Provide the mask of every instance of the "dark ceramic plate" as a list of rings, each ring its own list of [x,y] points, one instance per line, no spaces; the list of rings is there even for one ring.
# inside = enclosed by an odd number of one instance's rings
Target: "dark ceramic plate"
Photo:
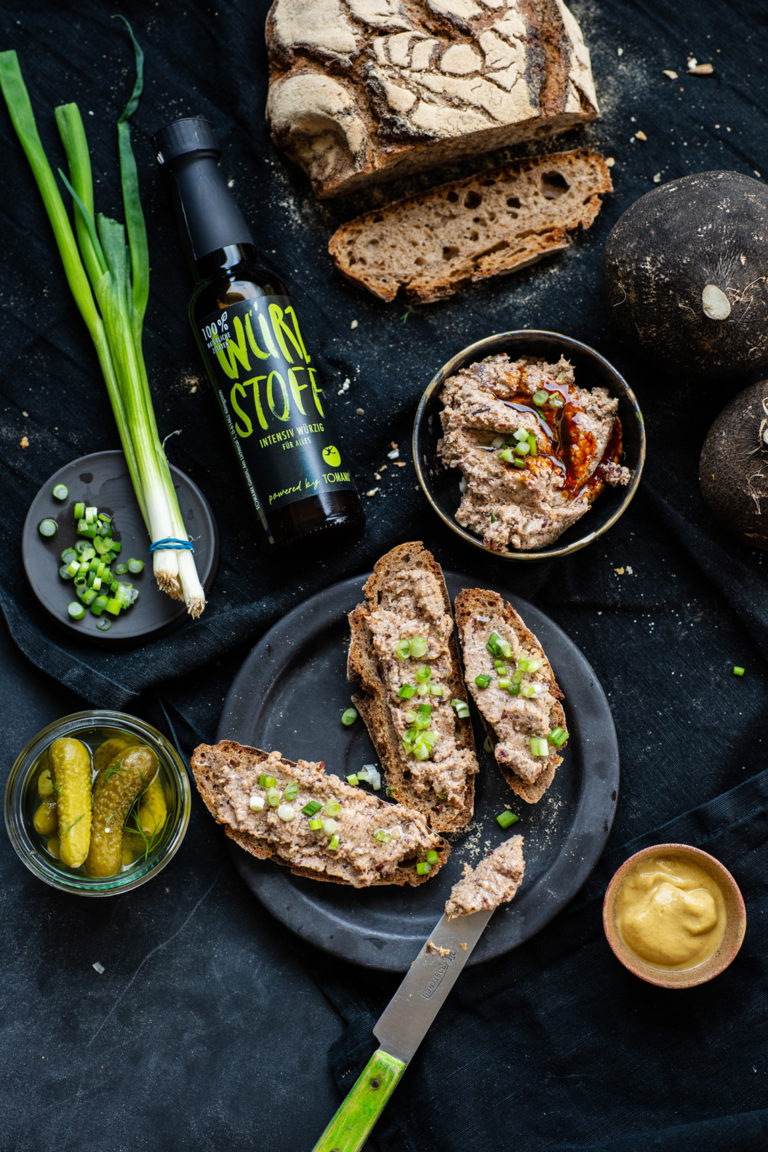
[[[418,405],[413,432],[413,456],[418,479],[431,507],[449,528],[467,542],[488,552],[480,536],[458,524],[454,517],[461,500],[459,469],[445,469],[437,457],[437,444],[442,435],[440,395],[444,382],[462,368],[493,355],[506,352],[512,360],[526,355],[555,363],[563,355],[573,364],[576,384],[586,390],[601,386],[618,399],[618,414],[622,424],[623,442],[623,462],[631,471],[631,481],[627,487],[606,487],[586,513],[548,547],[533,551],[504,551],[491,554],[510,560],[536,560],[569,554],[584,547],[610,529],[628,507],[639,485],[645,459],[646,442],[643,418],[636,399],[628,384],[610,363],[591,347],[564,335],[538,330],[519,330],[494,335],[478,341],[459,352],[441,368],[428,385]]]
[[[153,576],[146,531],[135,497],[122,450],[109,450],[85,456],[62,467],[42,487],[32,502],[25,521],[22,539],[22,559],[32,590],[41,604],[60,624],[79,636],[111,643],[140,640],[179,624],[187,618],[186,607],[158,590]],[[109,629],[103,632],[97,625],[99,618],[88,612],[82,621],[72,621],[67,614],[67,606],[75,598],[73,585],[58,575],[61,551],[74,544],[77,538],[73,512],[74,504],[82,500],[113,516],[116,534],[122,543],[121,557],[143,559],[145,571],[137,577],[126,577],[139,589],[140,595],[131,608],[114,619]],[[209,506],[198,487],[183,473],[171,465],[171,472],[189,537],[194,543],[198,574],[206,592],[212,584],[218,560],[218,534]],[[59,527],[55,536],[44,539],[37,530],[40,522],[47,518],[55,520]],[[64,502],[53,499],[52,490],[55,484],[65,484],[70,493]]]
[[[479,721],[476,726],[480,763],[474,819],[465,833],[450,838],[454,851],[436,878],[417,888],[386,887],[357,889],[292,876],[286,868],[254,858],[233,844],[232,849],[239,872],[260,901],[288,928],[329,953],[370,968],[395,971],[407,969],[442,914],[451,886],[461,875],[463,862],[474,864],[511,833],[521,832],[525,838],[526,875],[514,903],[497,911],[468,963],[473,964],[504,954],[537,932],[575,895],[597,861],[609,833],[617,802],[619,767],[616,734],[607,700],[588,662],[560,628],[530,604],[501,590],[542,642],[564,694],[570,740],[554,783],[540,804],[529,807],[507,788],[491,756],[482,751],[484,739]],[[352,578],[313,597],[288,614],[266,634],[245,661],[225,701],[218,736],[297,758],[325,760],[329,770],[343,777],[377,758],[361,720],[348,729],[340,724],[340,714],[349,703],[351,689],[346,680],[347,614],[361,600],[364,578]],[[507,803],[521,818],[508,832],[501,831],[495,819]],[[473,583],[458,575],[446,574],[450,596]]]

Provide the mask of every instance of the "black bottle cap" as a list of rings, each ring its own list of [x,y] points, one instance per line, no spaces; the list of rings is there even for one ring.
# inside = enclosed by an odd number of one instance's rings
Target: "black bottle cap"
[[[253,244],[252,235],[218,167],[218,160],[221,154],[212,126],[205,117],[184,117],[173,122],[153,137],[157,162],[173,174],[177,199],[193,260],[198,261],[212,252],[231,246]]]
[[[221,154],[212,126],[205,117],[185,117],[175,121],[154,135],[153,140],[157,161],[160,165],[169,164],[187,154],[197,152],[207,153],[217,159]]]

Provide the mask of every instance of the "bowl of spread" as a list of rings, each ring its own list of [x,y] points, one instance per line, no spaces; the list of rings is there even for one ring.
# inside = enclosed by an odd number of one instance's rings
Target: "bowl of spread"
[[[451,358],[432,378],[418,405],[413,432],[413,455],[418,480],[431,507],[451,530],[471,544],[508,560],[533,560],[566,555],[587,545],[608,530],[625,511],[637,490],[645,458],[644,420],[632,390],[615,368],[594,349],[565,335],[537,330],[517,330],[493,335],[468,346]]]
[[[191,790],[186,767],[173,745],[157,730],[139,718],[106,710],[93,710],[68,715],[46,726],[21,750],[9,774],[5,794],[5,820],[9,838],[21,861],[34,875],[56,889],[85,896],[108,896],[134,889],[159,873],[175,855],[186,833],[191,809]]]
[[[619,868],[607,888],[603,908],[603,920],[606,937],[615,955],[629,971],[649,983],[668,988],[690,987],[706,982],[723,971],[733,960],[742,944],[746,926],[745,907],[739,888],[728,870],[714,857],[698,848],[681,844],[667,843],[648,847],[634,854]]]

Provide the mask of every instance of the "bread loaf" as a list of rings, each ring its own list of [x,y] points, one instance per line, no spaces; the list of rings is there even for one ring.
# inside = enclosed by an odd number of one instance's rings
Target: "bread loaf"
[[[329,252],[340,271],[384,300],[391,301],[402,287],[413,300],[427,302],[448,296],[466,284],[523,267],[570,245],[576,233],[590,226],[602,206],[601,196],[613,189],[604,159],[594,151],[577,150],[526,159],[440,186],[422,194],[367,213],[338,228],[329,242]]]
[[[562,758],[557,751],[567,742],[566,719],[561,702],[562,694],[541,644],[511,605],[495,592],[482,589],[467,589],[459,592],[454,605],[466,680],[484,723],[498,766],[511,789],[528,803],[538,802],[551,784]]]
[[[267,19],[266,38],[271,63],[267,113],[274,143],[307,172],[317,196],[333,196],[370,184],[567,130],[595,118],[597,107],[589,56],[576,20],[559,0],[275,0]]]
[[[322,763],[286,760],[278,751],[270,753],[229,740],[213,745],[199,745],[190,760],[198,790],[213,817],[224,826],[227,835],[252,855],[286,865],[296,875],[355,886],[420,884],[438,871],[451,852],[446,842],[429,829],[423,815],[404,806],[389,803],[324,771]]]
[[[349,678],[360,685],[353,700],[367,726],[381,762],[391,796],[424,814],[434,831],[457,832],[473,817],[474,777],[478,768],[449,599],[441,567],[419,541],[398,545],[378,561],[364,588],[365,600],[350,615]]]

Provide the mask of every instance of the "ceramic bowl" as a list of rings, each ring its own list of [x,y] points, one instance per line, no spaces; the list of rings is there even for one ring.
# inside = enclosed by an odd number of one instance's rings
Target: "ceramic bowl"
[[[699,848],[683,844],[665,843],[642,849],[627,859],[616,872],[606,890],[603,907],[603,922],[606,938],[615,955],[628,970],[648,983],[667,988],[687,988],[707,982],[728,967],[740,949],[746,929],[746,911],[740,891],[730,872],[714,857]],[[707,872],[719,887],[723,897],[725,909],[725,931],[721,943],[709,958],[690,967],[671,969],[650,964],[638,956],[626,943],[617,924],[617,901],[623,885],[629,874],[639,863],[654,857],[691,862]]]
[[[629,505],[638,488],[645,459],[646,442],[643,418],[634,394],[624,379],[608,361],[592,348],[567,336],[541,330],[519,330],[497,334],[475,342],[454,355],[432,378],[418,405],[413,432],[413,455],[418,480],[431,507],[453,532],[467,542],[491,554],[510,560],[538,560],[566,555],[583,548],[611,528]],[[631,471],[631,481],[627,487],[606,487],[583,517],[547,547],[533,551],[494,551],[485,546],[480,536],[456,522],[455,514],[460,502],[460,472],[456,469],[446,469],[437,458],[437,444],[442,435],[440,393],[445,380],[464,367],[497,353],[507,353],[512,360],[524,355],[555,362],[563,355],[573,364],[577,384],[583,388],[604,387],[618,399],[623,433],[623,462]]]
[[[20,859],[35,876],[58,890],[88,896],[108,896],[129,891],[149,881],[165,867],[179,848],[187,829],[191,806],[191,789],[185,764],[167,738],[144,721],[125,714],[104,710],[92,710],[69,715],[48,725],[32,738],[19,754],[10,772],[5,791],[5,821],[10,840]],[[84,866],[75,869],[67,867],[57,856],[58,827],[54,791],[48,802],[54,805],[53,814],[40,808],[51,785],[41,779],[48,767],[50,746],[58,737],[71,737],[83,742],[92,753],[107,739],[122,738],[129,743],[144,743],[155,751],[159,764],[157,780],[162,787],[163,799],[160,803],[156,824],[150,832],[145,820],[142,833],[131,809],[125,824],[123,866],[116,874],[105,878],[88,876]]]

